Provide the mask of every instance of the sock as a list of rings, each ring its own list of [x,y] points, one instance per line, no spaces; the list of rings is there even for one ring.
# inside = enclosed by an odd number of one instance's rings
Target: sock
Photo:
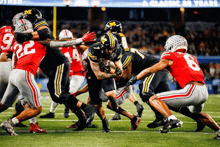
[[[52,100],[50,111],[51,113],[55,113],[56,109],[58,105],[58,103],[56,103],[53,101]]]
[[[15,117],[13,118],[12,119],[12,123],[15,125],[19,123],[19,120]]]
[[[36,117],[31,118],[29,119],[30,123],[36,124],[35,123],[37,122]]]
[[[140,103],[137,101],[134,102],[135,106],[136,105]]]
[[[178,119],[173,115],[172,115],[168,117],[168,121]]]
[[[83,110],[84,110],[84,109],[87,105],[84,103],[83,102],[80,108]]]

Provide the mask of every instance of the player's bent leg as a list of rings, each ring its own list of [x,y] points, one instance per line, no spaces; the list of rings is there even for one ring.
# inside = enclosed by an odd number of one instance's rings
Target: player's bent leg
[[[99,116],[102,121],[102,127],[103,125],[102,131],[105,133],[109,133],[110,132],[110,128],[109,125],[108,120],[105,115],[105,111],[103,105],[102,107],[102,102],[100,102],[100,103],[96,105],[97,109],[97,112],[96,112],[98,116]]]
[[[141,117],[144,109],[144,106],[139,103],[136,98],[134,94],[132,93],[130,97],[128,98],[133,104],[134,102],[135,107],[136,105],[137,110],[137,114],[136,115],[140,117]]]
[[[200,117],[199,117],[202,122],[210,128],[215,131],[219,131],[220,129],[220,128],[217,123],[213,120],[211,116],[206,113],[202,111],[198,114],[200,114]]]
[[[39,118],[54,118],[55,116],[55,112],[58,105],[59,104],[53,101],[51,103],[50,112],[46,114],[40,116]]]
[[[85,127],[86,129],[87,125],[86,122],[87,118],[83,112],[82,112],[80,108],[76,108],[71,110],[74,114],[75,112],[75,114],[78,118],[79,119],[76,129],[73,131],[82,131]]]
[[[36,108],[34,107],[33,107],[29,109],[27,109],[22,112],[20,112],[22,113],[17,116],[16,117],[19,122],[21,122],[25,120],[29,119],[41,113],[42,111],[42,106],[40,106]]]
[[[8,109],[8,106],[6,106],[1,103],[0,104],[0,113]]]
[[[129,112],[125,110],[120,106],[117,107],[117,109],[113,109],[110,101],[108,101],[107,104],[107,108],[112,110],[118,113],[123,115],[124,116],[128,117],[131,121],[131,126],[133,126],[129,129],[132,130],[136,130],[138,126],[139,122],[140,124],[141,118],[140,117],[130,114]]]
[[[166,133],[170,131],[170,130],[174,128],[181,127],[183,123],[179,120],[173,115],[172,114],[165,102],[162,102],[164,101],[158,99],[156,95],[153,95],[149,100],[150,103],[155,109],[166,117],[168,118],[168,123],[163,126],[159,131],[162,133]]]
[[[199,114],[197,114],[190,112],[190,109],[189,111],[188,107],[177,108],[169,107],[170,109],[176,112],[178,112],[186,116],[192,118],[195,122],[196,120],[197,126],[197,128],[193,131],[195,132],[199,132],[203,130],[205,127],[207,125],[203,123],[200,119],[200,117],[203,117]]]
[[[12,117],[11,118],[15,117],[21,113],[24,109],[24,106],[22,105],[27,105],[21,101],[23,100],[18,100],[16,104],[15,105],[15,111]],[[27,125],[22,124],[24,123],[19,122],[19,123],[14,126],[17,127],[27,127]]]

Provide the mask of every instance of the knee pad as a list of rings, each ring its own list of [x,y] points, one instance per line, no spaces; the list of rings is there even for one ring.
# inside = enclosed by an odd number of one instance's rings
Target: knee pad
[[[143,102],[148,102],[150,97],[154,95],[153,93],[145,92],[140,92],[140,94],[139,94]]]

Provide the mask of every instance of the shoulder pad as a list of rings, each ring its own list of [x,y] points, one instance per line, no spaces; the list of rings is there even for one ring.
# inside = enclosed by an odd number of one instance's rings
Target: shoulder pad
[[[93,45],[89,47],[88,52],[87,51],[88,56],[92,61],[97,62],[98,62],[98,57],[100,53],[100,45],[96,43],[96,44]]]
[[[36,31],[39,27],[43,26],[47,26],[48,27],[49,26],[44,18],[40,18],[36,20],[33,25],[34,25],[34,28]]]

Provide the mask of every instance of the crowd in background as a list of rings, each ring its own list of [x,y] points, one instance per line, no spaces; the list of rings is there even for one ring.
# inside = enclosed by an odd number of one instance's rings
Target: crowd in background
[[[164,44],[168,37],[172,35],[179,34],[185,37],[188,41],[189,46],[188,51],[191,54],[198,56],[215,56],[220,55],[220,29],[218,24],[208,27],[201,27],[195,26],[194,28],[190,28],[186,26],[180,30],[175,27],[172,23],[144,22],[122,22],[123,29],[123,33],[124,33],[127,39],[128,45],[131,48],[136,48],[141,50],[149,54],[155,55],[159,55],[163,52],[163,48]],[[60,22],[57,26],[57,35],[64,28],[71,30],[76,38],[81,36],[88,31],[88,22],[74,22],[64,23]],[[103,22],[98,28],[95,28],[97,35],[98,36],[102,34],[104,29],[104,24],[107,22]],[[50,27],[52,28],[52,22]]]
[[[133,21],[124,22],[122,21],[123,30],[121,31],[125,34],[129,48],[135,48],[139,49],[143,52],[153,55],[160,56],[163,51],[164,44],[168,37],[177,34],[183,35],[187,39],[189,47],[188,48],[188,53],[198,56],[220,56],[220,25],[217,23],[208,27],[203,27],[203,24],[193,26],[195,27],[184,26],[184,28],[176,28],[172,23],[162,22],[131,22]],[[75,38],[82,37],[88,30],[95,31],[98,38],[104,33],[104,29],[106,22],[104,22],[97,27],[89,28],[89,21],[81,21],[61,22],[63,21],[57,23],[57,31],[56,29],[57,38],[58,40],[58,35],[62,29],[69,29],[73,34]],[[220,90],[220,65],[216,62],[217,63],[200,64],[205,76],[205,80],[214,80],[214,85],[217,85]],[[37,78],[46,78],[41,72],[40,69],[37,75],[36,74]],[[49,26],[52,31],[53,25],[52,27],[52,22],[48,21]]]

